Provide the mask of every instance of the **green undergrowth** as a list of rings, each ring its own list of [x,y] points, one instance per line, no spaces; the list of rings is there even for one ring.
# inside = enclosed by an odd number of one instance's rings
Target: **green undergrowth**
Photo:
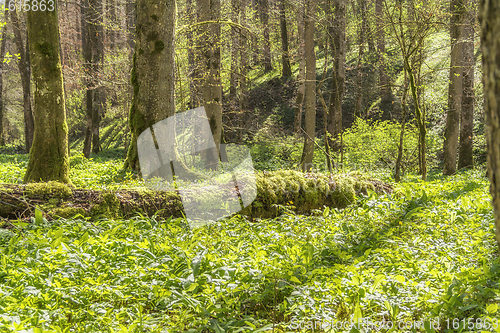
[[[440,322],[439,332],[500,332],[500,328],[484,328],[483,324],[498,327],[500,292],[500,262],[494,237],[494,225],[487,182],[480,171],[469,171],[445,179],[431,174],[427,183],[408,175],[392,194],[378,195],[369,190],[358,202],[343,209],[325,208],[307,216],[294,214],[284,206],[285,214],[273,219],[250,219],[239,215],[194,229],[189,228],[182,218],[165,220],[156,217],[89,221],[84,219],[14,223],[15,228],[0,230],[0,319],[2,331],[61,332],[65,331],[86,332],[359,332],[354,329],[325,329],[355,319],[381,323],[412,323],[416,326],[427,321],[436,326]],[[415,332],[435,332],[418,326]],[[387,328],[378,328],[370,332],[390,332]],[[471,329],[452,329],[466,323]],[[396,329],[391,332],[404,332],[412,330]]]

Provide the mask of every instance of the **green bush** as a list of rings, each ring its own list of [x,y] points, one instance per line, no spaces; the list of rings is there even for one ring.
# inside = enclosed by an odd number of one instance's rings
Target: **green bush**
[[[347,129],[344,133],[343,140],[346,162],[350,167],[368,169],[385,168],[394,169],[396,163],[400,138],[401,124],[389,121],[376,121],[372,123],[362,119],[358,118],[351,128]],[[404,136],[403,149],[403,154],[401,167],[403,172],[417,171],[418,167],[418,132],[416,126],[411,124],[406,124]],[[437,153],[442,146],[442,142],[434,132],[429,131],[426,138],[428,169],[437,166]]]

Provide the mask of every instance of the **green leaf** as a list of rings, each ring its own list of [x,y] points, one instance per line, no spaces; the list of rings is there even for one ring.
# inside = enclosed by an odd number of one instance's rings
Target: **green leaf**
[[[385,275],[381,274],[375,277],[374,283],[372,287],[372,290],[375,290],[381,283],[385,278]]]
[[[360,308],[358,303],[355,308],[354,313],[353,322],[356,323],[360,323],[363,317],[362,318],[362,313]]]
[[[39,225],[43,223],[43,216],[42,211],[38,208],[40,207],[36,206],[35,213],[35,222],[38,226]]]
[[[330,209],[329,207],[326,207],[323,212],[323,217],[325,217],[325,218],[329,215]]]
[[[494,303],[492,304],[491,304],[486,307],[486,311],[490,314],[493,314],[497,312],[498,308],[498,304]]]
[[[314,247],[312,244],[308,243],[307,243],[303,246],[302,251],[302,255],[303,261],[305,264],[309,264],[311,261],[313,257],[314,251]]]
[[[398,282],[403,283],[404,283],[406,279],[405,278],[405,277],[401,275],[397,275],[396,277],[395,275],[395,278]]]
[[[301,281],[297,278],[294,276],[293,275],[290,279],[291,282],[295,282],[296,283],[301,284]]]

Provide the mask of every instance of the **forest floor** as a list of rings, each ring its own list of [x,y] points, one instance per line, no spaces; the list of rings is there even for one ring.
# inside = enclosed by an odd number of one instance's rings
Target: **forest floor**
[[[494,236],[494,225],[487,180],[483,170],[469,170],[447,178],[431,172],[426,183],[414,175],[408,175],[387,194],[369,192],[343,209],[325,207],[304,215],[294,213],[292,200],[281,206],[284,214],[272,219],[252,219],[238,215],[197,228],[190,228],[183,218],[136,217],[123,219],[93,219],[84,217],[51,221],[32,218],[35,223],[13,222],[15,228],[0,230],[0,331],[51,332],[229,332],[389,332],[392,324],[397,332],[469,332],[500,332],[500,260]],[[112,158],[95,161],[95,166],[78,168],[84,162],[75,157],[71,160],[73,184],[88,188],[108,188],[111,182],[132,185],[136,180],[134,175],[121,171],[121,164]],[[0,155],[0,182],[20,183],[27,156]],[[361,321],[358,329],[349,326],[356,321]]]

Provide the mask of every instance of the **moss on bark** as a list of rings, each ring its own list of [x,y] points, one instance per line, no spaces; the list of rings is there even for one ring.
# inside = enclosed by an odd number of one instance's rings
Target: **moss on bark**
[[[57,10],[52,11],[27,11],[28,38],[31,60],[33,80],[35,84],[35,93],[34,97],[35,103],[34,111],[35,119],[35,130],[33,144],[30,151],[30,157],[26,173],[23,182],[55,181],[70,183],[68,175],[69,168],[68,147],[68,130],[66,122],[65,102],[59,48],[59,32]]]
[[[138,189],[111,191],[100,191],[73,189],[62,183],[51,182],[46,184],[11,185],[0,190],[0,216],[8,218],[30,217],[33,211],[33,206],[38,205],[51,216],[56,217],[71,218],[78,215],[94,218],[128,218],[140,214],[144,216],[152,216],[156,214],[159,218],[178,217],[183,216],[183,206],[178,193],[166,191],[155,191],[147,189]],[[367,179],[359,176],[352,176],[340,175],[328,176],[321,174],[305,174],[295,171],[285,170],[281,171],[259,173],[256,178],[257,196],[253,203],[240,213],[254,217],[276,217],[280,212],[280,205],[288,205],[295,206],[294,210],[299,213],[308,213],[313,210],[328,206],[342,208],[356,201],[359,193],[365,193],[370,189],[380,193],[391,191],[391,187],[379,181]],[[23,196],[31,206],[26,205]],[[203,195],[197,192],[197,196]]]

